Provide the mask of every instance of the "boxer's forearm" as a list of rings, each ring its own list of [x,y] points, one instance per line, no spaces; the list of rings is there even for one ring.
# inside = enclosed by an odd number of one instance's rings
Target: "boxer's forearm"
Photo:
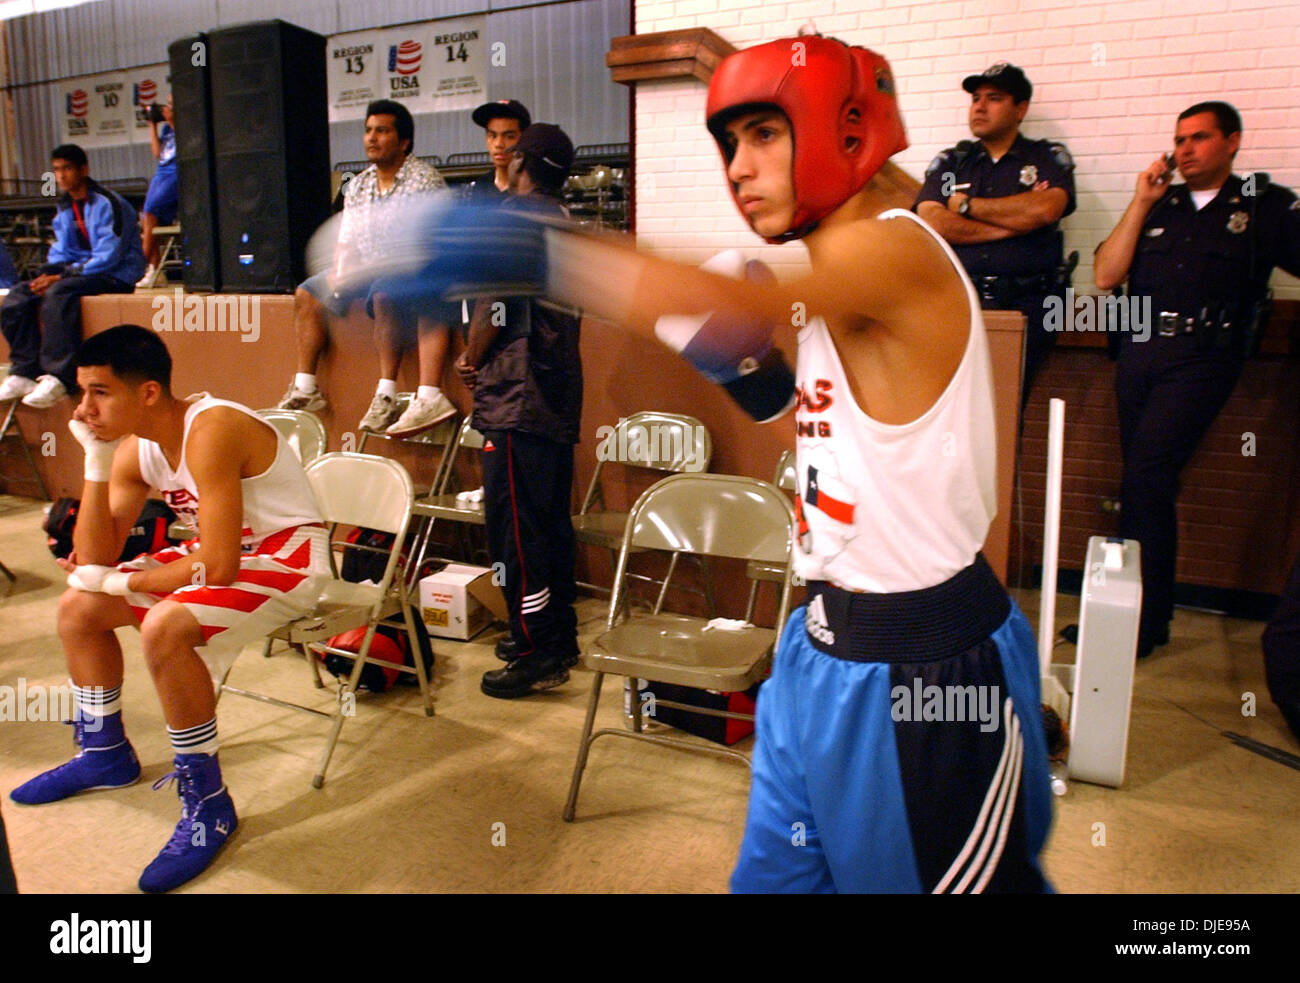
[[[654,337],[654,326],[659,317],[668,314],[695,314],[723,310],[765,318],[779,324],[791,318],[791,299],[785,295],[790,291],[779,285],[760,287],[702,271],[697,268],[638,251],[605,238],[556,231],[548,234],[548,295],[593,316],[620,324],[646,337]]]
[[[86,481],[83,485],[82,496],[73,535],[73,551],[78,564],[116,564],[122,548],[111,512],[109,492],[110,485],[106,482]]]

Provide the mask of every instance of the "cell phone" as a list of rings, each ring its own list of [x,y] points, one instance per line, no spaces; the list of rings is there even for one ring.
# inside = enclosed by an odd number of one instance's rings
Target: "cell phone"
[[[1175,155],[1173,151],[1169,151],[1164,154],[1164,160],[1166,171],[1166,175],[1172,175],[1176,168],[1175,159]]]

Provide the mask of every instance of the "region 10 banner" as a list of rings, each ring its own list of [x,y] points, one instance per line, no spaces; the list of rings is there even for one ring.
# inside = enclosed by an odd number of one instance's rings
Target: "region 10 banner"
[[[60,82],[55,86],[56,116],[60,119],[60,141],[79,144],[86,150],[149,141],[149,125],[145,107],[152,103],[166,101],[168,67],[165,63],[135,69],[74,78]]]

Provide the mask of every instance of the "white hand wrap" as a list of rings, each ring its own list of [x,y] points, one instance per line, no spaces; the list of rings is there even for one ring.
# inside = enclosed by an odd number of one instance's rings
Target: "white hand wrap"
[[[85,450],[84,467],[85,480],[95,482],[108,482],[111,474],[113,455],[122,438],[112,441],[103,441],[96,437],[87,424],[75,418],[69,421],[69,430]]]
[[[114,566],[86,564],[78,566],[67,578],[67,585],[72,588],[89,592],[97,592],[117,596],[123,596],[130,592],[127,583],[131,573],[118,571]]]

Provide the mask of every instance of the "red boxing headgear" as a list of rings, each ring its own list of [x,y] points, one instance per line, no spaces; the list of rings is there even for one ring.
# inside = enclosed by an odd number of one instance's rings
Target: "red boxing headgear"
[[[707,124],[720,147],[726,166],[730,161],[725,140],[725,127],[733,118],[766,106],[775,106],[785,113],[792,127],[795,211],[790,230],[766,240],[775,243],[803,237],[814,229],[818,222],[862,188],[892,155],[908,147],[897,103],[892,73],[884,57],[872,51],[814,34],[770,42],[734,53],[721,62],[711,80],[707,104]]]

